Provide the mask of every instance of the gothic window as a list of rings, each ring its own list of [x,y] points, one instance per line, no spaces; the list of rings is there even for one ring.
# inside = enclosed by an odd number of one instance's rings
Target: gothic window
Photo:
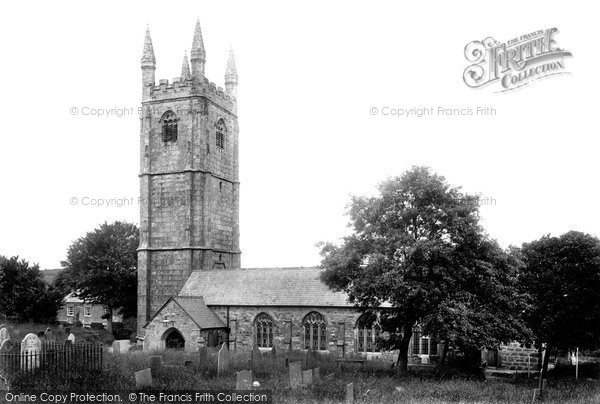
[[[162,133],[162,138],[163,142],[169,142],[173,141],[173,142],[177,140],[178,133],[178,129],[177,124],[178,120],[175,114],[171,111],[166,111],[161,119]]]
[[[437,343],[432,337],[426,336],[421,333],[420,329],[413,330],[412,345],[412,354],[421,355],[437,355]]]
[[[357,320],[357,348],[358,352],[379,352],[381,351],[377,344],[378,339],[381,334],[381,327],[373,314],[364,314]]]
[[[303,321],[304,335],[304,349],[321,350],[326,350],[326,324],[323,315],[317,312],[311,312],[305,316]]]
[[[223,119],[219,119],[215,126],[216,126],[216,144],[217,148],[223,149],[225,145],[225,139],[227,131],[224,120]]]
[[[256,340],[258,347],[267,348],[273,348],[273,322],[271,318],[268,314],[264,313],[260,313],[255,319],[254,324],[256,332]]]

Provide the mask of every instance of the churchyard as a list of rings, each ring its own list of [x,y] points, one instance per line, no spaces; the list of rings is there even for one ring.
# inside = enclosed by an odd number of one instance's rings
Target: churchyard
[[[216,390],[251,390],[257,394],[271,390],[274,403],[318,402],[323,403],[391,403],[395,402],[436,403],[440,402],[531,403],[533,391],[538,386],[535,378],[478,381],[463,374],[448,372],[441,379],[430,366],[412,367],[409,376],[398,377],[388,361],[338,362],[332,357],[303,352],[260,353],[256,350],[252,352],[229,352],[225,346],[217,348],[202,348],[200,352],[190,353],[177,350],[167,350],[163,352],[144,352],[132,348],[121,340],[110,346],[92,342],[84,346],[101,346],[101,370],[94,368],[69,374],[31,372],[37,367],[44,367],[35,359],[26,361],[26,367],[12,377],[10,383],[11,391],[34,389],[46,389],[54,391],[144,391],[157,392]],[[581,367],[579,380],[575,380],[572,369],[553,370],[550,375],[544,394],[544,402],[599,402],[598,363],[590,363]],[[28,334],[22,339],[21,350],[36,350],[36,335]],[[4,331],[2,335],[14,343],[15,339]]]

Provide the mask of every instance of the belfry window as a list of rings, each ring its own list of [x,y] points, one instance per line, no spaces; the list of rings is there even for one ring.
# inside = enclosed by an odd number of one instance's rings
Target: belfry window
[[[173,142],[177,141],[178,133],[178,127],[177,122],[178,120],[175,114],[171,111],[167,111],[161,119],[162,133],[162,138],[163,142]]]
[[[377,344],[379,338],[381,334],[381,327],[377,322],[375,316],[368,314],[364,314],[357,320],[357,348],[358,352],[380,352],[380,349]]]
[[[267,348],[273,348],[273,322],[271,318],[268,314],[264,313],[260,313],[255,319],[254,324],[256,332],[256,340],[258,347]]]
[[[216,144],[217,148],[223,149],[225,146],[225,138],[227,131],[224,120],[223,119],[219,119],[215,126],[216,126]]]
[[[311,312],[305,316],[303,321],[304,335],[304,349],[319,350],[326,350],[326,324],[323,315],[317,312]]]

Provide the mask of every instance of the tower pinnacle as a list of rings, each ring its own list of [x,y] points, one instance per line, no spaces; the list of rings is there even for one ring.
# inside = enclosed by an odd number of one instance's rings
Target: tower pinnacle
[[[183,82],[192,78],[191,74],[187,54],[187,52],[185,52],[182,65],[181,77],[181,81]]]
[[[206,54],[204,46],[201,28],[199,18],[196,23],[193,40],[191,52],[190,52],[192,68],[192,76],[200,79],[204,77],[204,70],[206,59]]]
[[[156,61],[153,48],[152,39],[151,39],[149,27],[147,27],[144,44],[143,53],[142,60],[141,58],[142,67],[149,66],[155,66]]]
[[[141,59],[142,78],[143,96],[143,101],[149,97],[149,92],[148,88],[154,86],[155,82],[155,77],[156,61],[153,48],[149,27],[147,27],[145,38],[143,51],[143,55]]]
[[[232,47],[230,47],[228,59],[225,74],[225,79],[226,93],[235,99],[237,96],[237,90],[238,78],[234,55]]]

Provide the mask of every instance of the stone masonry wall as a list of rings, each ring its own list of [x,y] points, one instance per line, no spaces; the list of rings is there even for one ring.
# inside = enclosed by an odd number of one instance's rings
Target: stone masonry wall
[[[170,296],[176,296],[193,270],[218,268],[229,269],[240,269],[239,225],[238,128],[235,103],[219,89],[205,80],[171,84],[161,79],[160,85],[147,89],[148,96],[143,103],[140,134],[140,247],[138,255],[138,327],[142,327]],[[163,142],[161,119],[167,111],[173,111],[177,117],[177,141]],[[227,128],[223,149],[216,145],[216,124],[222,118]]]
[[[524,371],[531,370],[537,370],[538,366],[539,352],[534,348],[529,348],[523,347],[518,343],[512,343],[500,346],[499,351],[500,366],[507,369]]]
[[[290,344],[293,350],[303,349],[303,331],[302,322],[305,316],[312,311],[316,311],[324,316],[326,324],[327,352],[333,355],[344,356],[355,353],[356,349],[355,344],[356,337],[355,332],[355,326],[360,313],[351,308],[295,307],[235,307],[209,306],[225,323],[229,319],[230,335],[230,350],[251,350],[253,342],[253,326],[255,317],[261,313],[267,313],[274,321],[274,344],[279,349],[290,350]]]

